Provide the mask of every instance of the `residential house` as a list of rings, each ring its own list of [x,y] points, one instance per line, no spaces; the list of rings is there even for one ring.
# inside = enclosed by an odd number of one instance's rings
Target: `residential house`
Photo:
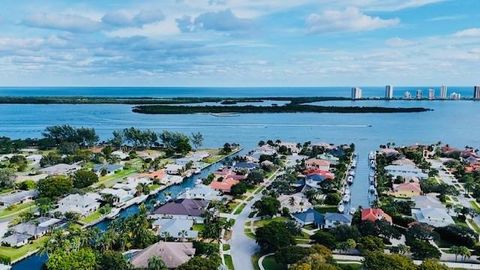
[[[1,243],[8,246],[13,247],[20,247],[27,244],[30,238],[30,236],[24,234],[20,234],[14,233],[10,235],[1,239]]]
[[[418,221],[416,222],[425,223],[434,227],[442,227],[450,225],[455,223],[451,216],[447,212],[445,209],[439,208],[435,208],[427,207],[429,208],[412,209],[412,216]]]
[[[174,269],[187,262],[195,255],[195,248],[193,248],[193,243],[189,242],[157,242],[134,255],[130,261],[134,268],[140,269],[144,269],[148,268],[148,262],[150,258],[155,257],[159,257],[165,264],[168,269]]]
[[[427,179],[429,175],[425,173],[420,169],[414,165],[389,165],[384,168],[386,173],[391,175],[394,177],[400,176],[406,178],[416,177],[420,179]]]
[[[21,223],[10,228],[11,233],[8,237],[3,238],[1,242],[9,246],[14,247],[19,247],[27,244],[30,239],[35,239],[40,237],[44,235],[51,230],[62,221],[54,218],[43,217],[24,223]]]
[[[71,194],[64,198],[60,199],[58,203],[58,208],[55,210],[64,214],[68,212],[74,212],[79,214],[82,216],[86,216],[96,211],[100,206],[99,200],[101,200],[101,196],[96,193],[88,193],[84,195],[78,194]]]
[[[38,191],[34,190],[25,190],[27,191],[22,191],[14,192],[4,195],[0,195],[0,206],[4,206],[7,207],[13,205],[20,204],[29,201],[33,200],[34,198],[38,196]]]
[[[409,197],[407,198],[418,196],[422,194],[422,191],[419,183],[417,182],[406,182],[408,183],[396,184],[398,185],[393,185],[393,189],[391,193],[389,193],[393,196],[398,197]]]
[[[81,169],[81,166],[77,164],[55,164],[57,165],[50,166],[39,170],[40,173],[44,173],[50,175],[67,175],[76,172],[76,171]]]
[[[306,197],[303,193],[296,193],[291,195],[287,195],[283,194],[278,197],[278,199],[281,205],[281,209],[286,208],[288,209],[290,213],[304,212],[305,211],[313,207]]]
[[[123,165],[119,164],[96,164],[93,169],[93,170],[96,174],[101,175],[104,170],[105,174],[106,175],[111,175],[123,169]]]
[[[330,167],[330,162],[326,160],[316,159],[317,158],[312,158],[305,161],[305,165],[307,169],[317,169],[325,171],[329,171]]]
[[[174,175],[180,175],[182,172],[184,168],[184,166],[175,164],[169,164],[165,167],[165,171],[167,174]]]
[[[446,207],[434,196],[430,195],[427,195],[423,196],[418,196],[412,197],[413,202],[414,200],[414,205],[412,208],[418,209],[425,208],[438,208],[443,209]]]
[[[282,142],[277,145],[278,147],[278,148],[283,146],[290,150],[291,153],[299,153],[300,151],[301,150],[297,147],[297,143],[289,142]]]
[[[392,218],[381,209],[379,208],[365,208],[367,209],[362,209],[361,216],[361,220],[364,221],[376,222],[378,220],[382,220],[386,221],[391,224],[392,224]]]
[[[324,228],[328,229],[330,228],[334,228],[340,225],[350,225],[352,221],[352,219],[350,215],[341,213],[325,213],[324,217],[325,223],[323,227]]]
[[[209,185],[212,189],[217,190],[223,193],[230,193],[232,187],[240,182],[239,180],[236,180],[232,178],[221,178],[220,176],[220,178],[213,180]]]
[[[33,155],[29,155],[26,157],[27,161],[31,162],[34,165],[39,165],[41,160],[43,157],[42,155],[38,154],[31,154]]]
[[[128,158],[129,157],[128,153],[124,153],[123,151],[118,150],[111,153],[112,156],[115,156],[121,160],[124,160]]]
[[[320,188],[322,182],[325,181],[326,178],[323,176],[319,174],[308,174],[305,179],[307,187],[308,186],[316,189]]]
[[[300,212],[292,214],[292,216],[295,220],[300,226],[313,225],[317,227],[317,228],[321,228],[324,224],[325,222],[324,217],[325,216],[312,208],[310,208],[304,212]]]
[[[125,204],[125,203],[135,197],[132,195],[136,193],[135,191],[133,194],[123,189],[119,189],[105,188],[106,189],[102,189],[99,193],[103,195],[104,194],[110,194],[116,198],[115,203],[116,206],[121,206]],[[133,192],[133,191],[134,190],[130,191]]]
[[[193,188],[187,188],[184,193],[180,194],[177,198],[196,199],[201,199],[209,201],[216,200],[218,201],[222,199],[222,197],[219,191],[209,186],[201,184],[200,184],[198,185],[197,185]]]
[[[294,154],[290,155],[287,155],[286,158],[286,163],[285,161],[286,167],[293,167],[297,165],[298,162],[299,164],[302,160],[306,160],[308,157],[309,156]]]
[[[236,162],[233,166],[233,170],[237,172],[240,171],[245,171],[249,172],[251,171],[259,168],[259,166],[257,163],[249,162]]]
[[[198,232],[192,229],[194,223],[193,220],[185,219],[156,219],[152,225],[157,234],[162,237],[177,239],[196,239],[198,236]]]
[[[187,199],[179,199],[174,201],[166,203],[155,210],[152,214],[152,218],[169,218],[186,219],[190,219],[194,220],[198,222],[202,222],[203,220],[202,216],[205,212],[208,206],[209,202],[205,200]]]
[[[379,150],[379,153],[389,157],[392,156],[397,156],[401,154],[395,149],[393,148],[383,148]]]
[[[325,160],[330,162],[330,164],[337,165],[339,162],[339,158],[329,153],[324,153],[317,156],[318,159]]]

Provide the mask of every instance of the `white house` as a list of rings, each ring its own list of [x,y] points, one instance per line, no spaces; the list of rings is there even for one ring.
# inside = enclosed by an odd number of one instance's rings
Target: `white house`
[[[100,194],[94,193],[88,193],[84,195],[76,194],[67,195],[69,196],[61,199],[58,203],[58,208],[55,210],[64,214],[68,212],[73,212],[78,213],[83,216],[87,216],[89,214],[94,212],[100,207],[100,203],[98,202],[101,198]]]
[[[39,171],[46,174],[51,175],[65,175],[73,173],[78,170],[81,169],[81,166],[77,164],[71,164],[73,165],[67,164],[57,164],[55,165],[40,169]]]
[[[423,208],[419,209],[412,209],[412,214],[417,221],[421,223],[425,223],[430,225],[434,227],[442,227],[450,225],[455,223],[451,216],[443,209],[437,208]]]
[[[384,168],[387,174],[389,174],[395,177],[399,176],[407,178],[415,177],[420,179],[424,179],[428,178],[428,174],[425,173],[420,169],[414,165],[410,165],[406,164],[408,165],[389,165]]]
[[[351,216],[346,214],[336,213],[327,213],[324,215],[325,223],[324,228],[333,228],[340,225],[350,225],[352,220]]]
[[[100,191],[100,194],[110,194],[119,199],[118,200],[116,203],[116,205],[122,205],[126,202],[132,199],[134,196],[125,190],[121,189],[117,189],[105,188]]]
[[[177,175],[181,174],[181,170],[182,171],[184,167],[180,165],[174,164],[168,164],[165,168],[165,172],[168,174],[173,175]]]

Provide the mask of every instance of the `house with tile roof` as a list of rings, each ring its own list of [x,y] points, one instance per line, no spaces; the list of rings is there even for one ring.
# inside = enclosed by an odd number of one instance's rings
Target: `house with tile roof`
[[[405,183],[394,185],[392,191],[389,193],[393,196],[397,197],[410,198],[416,196],[418,196],[422,194],[422,190],[419,183],[417,182],[409,182]]]
[[[209,201],[216,200],[220,201],[222,197],[219,191],[211,187],[206,185],[200,184],[201,185],[197,185],[193,188],[186,188],[184,193],[180,194],[177,198],[196,199],[203,199]]]
[[[324,219],[324,215],[320,213],[312,208],[309,209],[303,212],[298,212],[291,215],[294,219],[300,226],[313,225],[319,228],[323,227],[324,223],[325,223]]]
[[[317,169],[325,171],[329,171],[330,167],[330,162],[326,160],[312,158],[305,161],[305,165],[307,169]]]
[[[166,203],[153,211],[151,217],[156,219],[161,218],[171,218],[186,219],[190,219],[194,220],[198,222],[202,222],[203,220],[202,216],[205,212],[208,206],[209,202],[205,200],[191,199],[179,199],[174,201]]]
[[[58,201],[58,208],[55,210],[64,214],[68,212],[74,212],[79,214],[82,216],[86,216],[96,211],[100,207],[100,203],[101,197],[98,193],[88,193],[83,195],[79,194],[71,194],[63,198]]]
[[[389,222],[391,225],[392,223],[392,218],[381,209],[379,208],[365,208],[367,209],[362,209],[361,216],[361,220],[364,221],[376,222],[378,220],[383,220]]]
[[[153,227],[157,234],[162,237],[177,239],[196,239],[198,236],[198,232],[191,229],[194,224],[193,220],[183,219],[156,219],[152,224]]]
[[[230,193],[232,187],[240,182],[239,180],[236,180],[232,178],[219,178],[217,179],[212,181],[209,186],[213,189],[219,191],[223,193]]]
[[[324,217],[325,221],[324,228],[332,228],[336,227],[340,225],[350,225],[352,221],[352,217],[350,215],[341,213],[325,213]]]
[[[130,262],[135,268],[140,269],[146,269],[148,266],[148,262],[150,258],[155,257],[159,257],[165,264],[168,269],[174,269],[187,262],[194,256],[195,252],[195,248],[193,248],[193,243],[189,242],[164,242],[160,241],[142,250],[136,254],[131,258]]]

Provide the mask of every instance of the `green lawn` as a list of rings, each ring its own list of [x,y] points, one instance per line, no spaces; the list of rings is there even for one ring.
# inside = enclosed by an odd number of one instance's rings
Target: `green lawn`
[[[242,205],[237,208],[234,213],[236,215],[240,214],[243,210],[246,205],[247,204],[242,203]]]
[[[337,261],[337,266],[338,266],[342,269],[355,270],[359,270],[363,269],[363,264],[361,263],[345,262],[345,263]]]
[[[29,210],[35,208],[35,202],[26,202],[26,203],[15,205],[10,208],[11,207],[8,207],[0,211],[0,218],[12,217],[21,213]]]
[[[194,224],[192,229],[195,231],[196,231],[200,232],[204,230],[205,226],[204,224]]]
[[[44,236],[27,245],[17,248],[0,246],[0,254],[10,257],[10,258],[12,262],[17,260],[28,254],[37,250],[42,247],[44,243],[48,240],[48,236]]]
[[[233,270],[234,270],[233,261],[231,256],[229,255],[224,255],[225,263],[228,268],[228,269]]]
[[[266,270],[286,270],[288,266],[277,262],[274,257],[275,256],[268,256],[266,257],[265,257],[262,263],[262,264],[265,269]]]
[[[112,186],[116,183],[124,178],[133,174],[137,172],[137,170],[133,168],[129,168],[131,169],[122,170],[113,174],[114,175],[109,175],[102,177],[100,177],[99,182],[95,185],[97,186],[102,184],[106,186],[107,187]]]
[[[274,221],[283,222],[288,220],[288,218],[281,216],[279,217],[278,217],[266,219],[259,220],[254,222],[254,226],[257,227],[262,227],[269,223]]]
[[[230,245],[228,244],[224,244],[223,246],[223,250],[226,251],[230,250]]]
[[[470,203],[472,207],[475,211],[476,213],[480,214],[480,207],[477,202],[473,201],[470,201]]]
[[[480,227],[471,219],[469,219],[468,222],[474,229],[477,233],[480,233]]]
[[[250,228],[245,228],[244,231],[246,236],[252,239],[255,239],[255,234],[251,232]]]
[[[338,211],[337,208],[337,206],[318,206],[320,207],[315,207],[315,210],[321,213],[334,212],[334,213]]]
[[[88,224],[93,222],[97,220],[102,217],[102,213],[101,215],[100,210],[96,210],[95,212],[85,217],[80,220],[83,223]]]

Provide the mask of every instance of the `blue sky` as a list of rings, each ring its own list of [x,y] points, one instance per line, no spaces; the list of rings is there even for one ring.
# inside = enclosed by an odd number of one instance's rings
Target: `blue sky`
[[[97,1],[46,0],[42,1],[3,0],[0,12],[0,86],[136,86],[338,86],[361,85],[469,85],[480,84],[480,0],[473,0],[226,0],[171,0],[143,1],[139,0]]]

